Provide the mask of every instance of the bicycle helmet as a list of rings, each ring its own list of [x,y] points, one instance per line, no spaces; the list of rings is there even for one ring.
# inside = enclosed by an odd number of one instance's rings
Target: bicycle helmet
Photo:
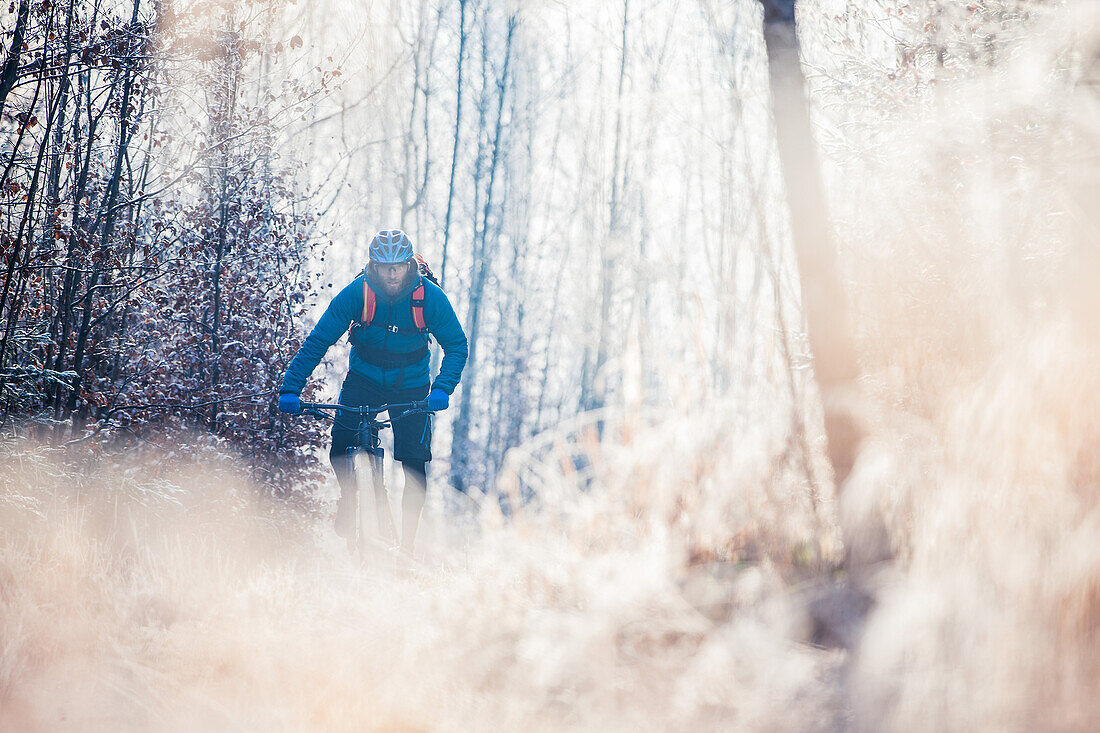
[[[372,240],[369,247],[369,258],[372,263],[389,264],[398,264],[406,262],[412,259],[414,255],[412,243],[406,234],[400,229],[380,230]]]

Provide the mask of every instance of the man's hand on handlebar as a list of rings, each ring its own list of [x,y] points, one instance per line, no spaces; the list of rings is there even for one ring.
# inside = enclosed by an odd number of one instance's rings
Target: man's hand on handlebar
[[[284,393],[279,395],[278,406],[280,411],[291,414],[299,414],[303,411],[299,395],[291,393]]]
[[[428,409],[433,412],[445,410],[449,407],[449,396],[444,390],[437,388],[432,389],[426,400]]]

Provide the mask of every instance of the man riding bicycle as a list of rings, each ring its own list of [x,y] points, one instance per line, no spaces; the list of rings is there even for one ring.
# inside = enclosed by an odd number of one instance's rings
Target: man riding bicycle
[[[369,245],[369,263],[364,272],[335,296],[290,363],[280,389],[279,410],[294,414],[301,412],[300,395],[307,380],[331,346],[351,327],[349,369],[341,390],[339,404],[351,407],[420,401],[426,397],[431,412],[446,409],[468,358],[467,338],[451,304],[442,289],[421,274],[411,241],[402,230],[381,230]],[[431,424],[428,413],[416,412],[393,418],[394,458],[402,464],[405,480],[402,504],[401,548],[411,554],[426,492],[426,463],[431,461]],[[335,520],[336,532],[346,538],[353,530],[356,483],[347,448],[355,443],[359,417],[338,416],[333,425],[329,458],[341,489]],[[441,345],[444,354],[438,374],[432,383],[429,372],[429,333]]]

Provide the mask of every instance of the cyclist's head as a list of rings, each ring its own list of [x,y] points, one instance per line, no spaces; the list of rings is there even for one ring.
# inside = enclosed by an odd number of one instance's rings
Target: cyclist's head
[[[380,230],[372,240],[369,247],[369,259],[372,264],[402,264],[410,262],[414,256],[412,244],[407,235],[400,229]]]
[[[369,272],[373,283],[388,295],[395,296],[412,282],[415,277],[416,269],[412,245],[407,235],[401,230],[381,230],[372,240],[369,251],[370,255]]]

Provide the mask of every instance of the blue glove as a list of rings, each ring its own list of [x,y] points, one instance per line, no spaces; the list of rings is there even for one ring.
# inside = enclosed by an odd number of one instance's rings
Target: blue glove
[[[292,393],[284,393],[279,395],[278,406],[280,411],[292,414],[298,414],[302,412],[300,396]]]
[[[429,411],[441,411],[449,408],[449,395],[443,390],[439,388],[433,388],[429,394],[427,399]]]

